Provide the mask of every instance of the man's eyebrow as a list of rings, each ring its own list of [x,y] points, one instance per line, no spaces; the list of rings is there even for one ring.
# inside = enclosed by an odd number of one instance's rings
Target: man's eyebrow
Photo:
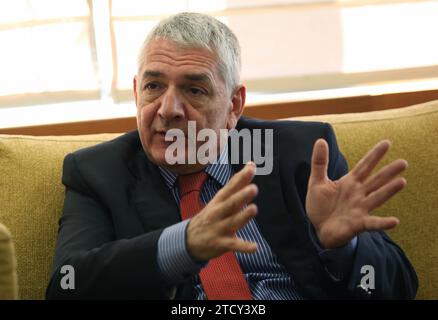
[[[143,74],[143,79],[151,77],[157,78],[164,77],[164,74],[162,72],[158,71],[150,70],[146,70]]]
[[[192,74],[185,74],[183,77],[188,80],[194,81],[205,82],[211,83],[212,82],[210,78],[207,74],[203,73],[194,73]]]

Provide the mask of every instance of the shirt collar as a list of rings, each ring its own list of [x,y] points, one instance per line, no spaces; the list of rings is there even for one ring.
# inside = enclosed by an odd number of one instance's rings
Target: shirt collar
[[[219,157],[215,163],[210,164],[205,168],[205,172],[212,178],[218,182],[222,187],[228,182],[231,177],[232,171],[232,167],[228,161],[228,147],[226,144]],[[173,188],[176,182],[178,175],[172,172],[165,168],[159,166],[160,173],[164,179],[167,186],[171,189]]]

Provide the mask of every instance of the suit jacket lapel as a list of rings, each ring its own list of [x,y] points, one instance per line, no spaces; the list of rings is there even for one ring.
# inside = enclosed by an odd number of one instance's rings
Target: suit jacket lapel
[[[138,153],[134,163],[130,167],[136,178],[136,182],[133,187],[132,196],[132,201],[134,202],[137,212],[145,230],[145,232],[162,228],[178,223],[181,220],[177,204],[171,192],[165,183],[156,165],[152,164],[141,149]]]
[[[129,166],[131,172],[136,179],[132,189],[132,200],[135,206],[136,210],[145,232],[153,230],[162,229],[181,221],[179,209],[171,192],[165,183],[156,165],[152,164],[146,156],[141,148],[134,160]],[[193,299],[194,295],[193,290],[193,285],[190,278],[178,287],[176,295],[176,299]]]

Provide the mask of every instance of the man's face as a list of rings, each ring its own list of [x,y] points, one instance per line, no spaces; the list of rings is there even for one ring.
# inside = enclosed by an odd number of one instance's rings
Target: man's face
[[[166,149],[173,141],[164,141],[167,130],[175,128],[182,130],[187,138],[188,126],[188,121],[196,121],[196,131],[206,128],[214,129],[219,140],[219,129],[231,129],[235,127],[236,123],[242,112],[245,96],[245,88],[240,86],[231,93],[227,90],[223,79],[220,75],[216,55],[206,49],[200,48],[181,48],[171,41],[161,39],[151,42],[145,53],[144,63],[134,81],[134,92],[137,108],[137,124],[143,148],[150,160],[177,173],[188,173],[198,171],[204,166],[198,164],[170,165],[166,162],[165,155]],[[199,141],[198,146],[203,143]]]

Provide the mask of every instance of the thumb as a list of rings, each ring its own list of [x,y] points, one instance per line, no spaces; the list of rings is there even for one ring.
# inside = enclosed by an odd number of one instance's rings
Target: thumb
[[[310,177],[309,184],[321,182],[325,181],[328,177],[327,176],[329,157],[328,146],[327,142],[323,139],[318,139],[315,143],[313,149],[311,167],[311,172]]]

